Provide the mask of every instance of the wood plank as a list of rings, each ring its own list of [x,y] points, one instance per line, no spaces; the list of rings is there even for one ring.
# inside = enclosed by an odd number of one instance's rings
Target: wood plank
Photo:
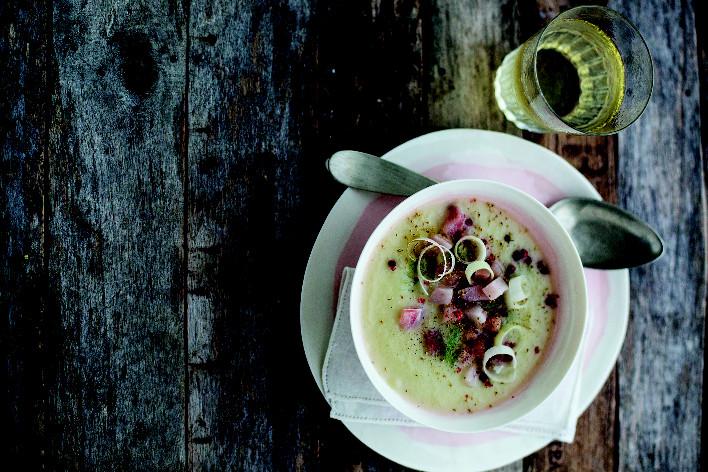
[[[196,1],[191,2],[189,74],[188,231],[188,349],[190,393],[188,415],[188,469],[195,470],[297,470],[318,462],[318,437],[325,441],[321,426],[327,414],[301,353],[298,318],[299,275],[292,269],[297,263],[281,257],[293,248],[307,247],[296,230],[304,211],[303,195],[309,185],[313,191],[314,178],[307,182],[303,173],[302,131],[311,121],[304,114],[307,96],[301,63],[312,64],[313,57],[305,57],[310,9],[308,2]],[[284,279],[275,291],[271,283],[273,269],[282,267]]]
[[[394,2],[340,2],[336,5],[320,5],[312,12],[309,35],[314,72],[308,79],[314,81],[311,92],[315,103],[308,103],[314,124],[314,129],[306,134],[306,143],[318,158],[305,161],[306,169],[325,183],[331,183],[329,175],[321,169],[323,160],[337,150],[350,148],[381,155],[399,144],[420,134],[428,129],[426,93],[428,68],[424,41],[430,27],[430,6],[418,0],[402,0]],[[337,184],[331,184],[331,196],[340,195],[342,187]],[[318,230],[323,220],[319,217],[312,220],[313,230]],[[322,206],[328,212],[333,200]]]
[[[704,354],[704,325],[706,309],[706,223],[704,157],[701,152],[699,76],[695,25],[703,26],[705,18],[695,16],[693,1],[680,4],[652,0],[640,3],[620,0],[611,2],[612,6],[634,20],[652,52],[655,72],[655,86],[652,98],[644,114],[635,124],[620,135],[618,143],[621,158],[618,167],[619,203],[652,225],[665,239],[665,256],[655,263],[632,271],[631,324],[619,363],[620,412],[619,468],[623,470],[700,470],[700,463]]]
[[[584,175],[593,185],[605,200],[613,203],[617,203],[617,165],[618,157],[616,136],[582,136],[559,134],[551,134],[541,135],[530,133],[524,133],[524,137],[548,148],[563,157]]]
[[[59,370],[53,399],[60,436],[54,468],[65,470],[176,470],[184,467],[184,374],[181,257],[183,216],[179,150],[184,86],[185,19],[173,1],[92,2],[66,0],[54,2],[53,25],[54,37],[53,100],[49,171],[51,199],[49,267],[53,302],[52,316],[61,321],[58,338]]]
[[[697,53],[699,64],[699,81],[701,121],[701,132],[704,180],[704,196],[708,185],[708,48],[705,28],[698,22],[705,18],[708,10],[704,2],[695,2],[695,29],[697,37]],[[705,438],[708,438],[708,421],[702,419],[701,436],[701,442],[699,449],[698,463],[703,464],[706,456],[703,451],[702,447],[705,443]],[[704,362],[703,376],[703,387],[708,381],[708,371],[705,366]],[[708,221],[708,208],[704,207],[704,221]],[[704,361],[705,363],[705,345],[706,338],[704,325],[703,345],[704,351]],[[708,306],[705,313],[708,314]]]
[[[0,315],[3,321],[0,325],[0,356],[3,362],[0,372],[2,410],[0,421],[6,434],[0,444],[0,452],[6,464],[22,463],[27,470],[50,468],[42,452],[52,449],[50,386],[54,366],[51,333],[55,324],[52,317],[47,316],[46,304],[47,300],[44,241],[45,210],[44,173],[46,159],[48,98],[45,61],[48,53],[47,29],[48,7],[47,2],[30,2],[3,1],[0,5],[0,68],[3,72],[0,89]]]
[[[478,128],[505,132],[520,135],[520,131],[512,124],[506,120],[496,104],[493,87],[494,73],[506,54],[515,48],[519,43],[520,26],[515,15],[516,2],[508,0],[499,1],[479,0],[460,2],[439,0],[432,3],[430,35],[425,39],[426,57],[429,123],[432,128]]]

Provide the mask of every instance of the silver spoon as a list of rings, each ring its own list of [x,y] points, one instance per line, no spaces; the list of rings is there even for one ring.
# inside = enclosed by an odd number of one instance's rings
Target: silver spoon
[[[575,244],[584,267],[603,269],[618,269],[634,267],[653,261],[663,254],[663,242],[656,232],[650,227],[630,214],[608,203],[584,198],[565,198],[551,205],[550,210],[570,235]],[[347,150],[337,152],[325,162],[328,170],[336,180],[349,187],[386,194],[408,196],[438,182],[393,163],[365,153]]]

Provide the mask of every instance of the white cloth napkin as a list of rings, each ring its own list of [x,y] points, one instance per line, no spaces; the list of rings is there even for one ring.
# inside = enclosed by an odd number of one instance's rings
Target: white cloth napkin
[[[361,365],[356,353],[351,334],[349,318],[349,297],[354,269],[346,267],[343,272],[340,288],[336,316],[323,366],[323,384],[326,397],[331,407],[331,417],[344,421],[424,427],[400,413],[384,400],[369,380]],[[582,355],[578,355],[568,374],[551,396],[535,409],[524,417],[499,429],[516,433],[538,435],[549,439],[572,443],[574,438],[577,419],[577,406],[580,379],[579,375]]]

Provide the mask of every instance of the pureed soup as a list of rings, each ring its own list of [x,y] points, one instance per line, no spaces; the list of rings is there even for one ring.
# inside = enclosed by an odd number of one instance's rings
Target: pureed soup
[[[491,407],[514,396],[523,386],[541,360],[554,328],[558,299],[553,286],[550,266],[529,231],[505,211],[491,203],[472,199],[462,199],[423,207],[393,227],[377,249],[367,268],[363,289],[365,294],[363,326],[367,347],[373,365],[388,384],[419,407],[446,413],[465,414]]]

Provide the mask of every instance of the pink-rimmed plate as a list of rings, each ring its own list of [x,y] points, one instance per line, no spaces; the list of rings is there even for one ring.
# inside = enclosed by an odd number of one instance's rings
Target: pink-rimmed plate
[[[470,129],[454,129],[427,134],[407,142],[388,152],[384,158],[440,181],[462,178],[477,178],[498,181],[523,190],[548,206],[561,198],[573,196],[600,199],[599,194],[585,178],[563,159],[547,149],[514,136],[496,132]],[[342,270],[346,266],[354,267],[367,238],[387,213],[403,199],[347,189],[337,201],[324,223],[312,250],[303,281],[300,314],[302,340],[308,363],[318,386],[322,392],[321,371],[334,318],[336,295]],[[465,470],[488,470],[513,462],[545,446],[550,441],[540,437],[497,431],[478,433],[447,433],[432,429],[345,422],[346,427],[359,439],[381,455],[408,467],[430,471]],[[585,269],[589,303],[589,326],[585,341],[578,415],[589,406],[611,372],[623,343],[628,320],[629,290],[628,270],[600,271]]]

